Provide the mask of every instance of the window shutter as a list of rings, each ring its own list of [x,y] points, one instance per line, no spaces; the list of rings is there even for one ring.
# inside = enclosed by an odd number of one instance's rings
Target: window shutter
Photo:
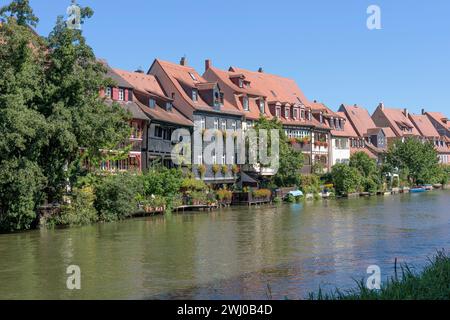
[[[119,89],[117,88],[113,88],[112,91],[112,99],[114,100],[118,100],[119,98]]]

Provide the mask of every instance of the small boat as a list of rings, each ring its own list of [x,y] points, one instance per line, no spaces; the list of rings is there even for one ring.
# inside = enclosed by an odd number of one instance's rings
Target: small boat
[[[410,189],[410,193],[420,193],[428,191],[423,187],[414,187]]]
[[[289,194],[290,195],[294,197],[301,197],[303,196],[303,192],[299,190],[293,190],[295,191],[290,191]]]
[[[433,186],[434,185],[428,184],[423,186],[425,187],[424,188],[428,191],[430,191],[434,189]]]

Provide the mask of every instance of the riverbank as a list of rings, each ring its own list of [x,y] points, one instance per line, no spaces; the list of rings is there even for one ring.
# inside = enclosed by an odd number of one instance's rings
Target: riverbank
[[[400,267],[400,271],[396,270],[396,274],[383,285],[380,290],[368,290],[363,281],[359,283],[358,288],[344,292],[338,290],[334,293],[328,294],[319,291],[319,293],[310,295],[310,300],[450,300],[450,257],[444,252],[438,252],[421,273],[416,273],[406,264]]]

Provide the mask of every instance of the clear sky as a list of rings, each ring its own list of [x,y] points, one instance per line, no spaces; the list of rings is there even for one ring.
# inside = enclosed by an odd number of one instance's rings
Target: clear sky
[[[147,70],[155,57],[171,61],[178,62],[181,56],[186,55],[189,64],[203,74],[205,58],[210,58],[215,66],[225,69],[232,65],[257,71],[260,66],[266,71],[295,79],[309,99],[322,101],[335,110],[342,103],[362,105],[372,111],[381,100],[389,107],[408,108],[416,114],[422,109],[445,112],[450,117],[450,0],[415,1],[409,0],[270,0],[229,0],[225,1],[209,0],[125,0],[77,0],[81,5],[93,7],[96,15],[82,27],[86,36],[98,57],[107,59],[111,66],[131,70],[140,67]],[[71,0],[30,0],[31,4],[41,20],[37,31],[43,35],[48,35],[58,15],[64,14]],[[377,4],[381,9],[382,30],[369,30],[366,26],[368,5]],[[0,0],[1,5],[9,0]]]

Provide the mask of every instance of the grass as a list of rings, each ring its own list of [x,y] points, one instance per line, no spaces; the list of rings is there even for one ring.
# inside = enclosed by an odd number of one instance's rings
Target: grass
[[[343,292],[338,290],[332,293],[325,293],[319,289],[318,293],[312,293],[308,296],[310,300],[450,300],[450,259],[446,253],[442,251],[437,253],[429,262],[422,272],[416,273],[406,264],[400,267],[400,277],[396,267],[395,275],[384,284],[380,290],[370,290],[366,288],[364,281],[359,282],[357,288]]]

